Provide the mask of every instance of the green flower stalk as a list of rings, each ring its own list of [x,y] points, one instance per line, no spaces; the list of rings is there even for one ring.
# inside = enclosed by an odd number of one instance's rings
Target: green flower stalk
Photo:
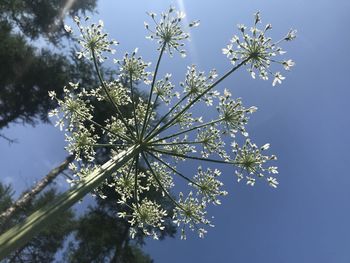
[[[100,63],[107,59],[106,53],[114,53],[112,46],[119,42],[109,39],[103,28],[103,22],[85,27],[79,18],[75,19],[80,32],[78,40],[83,48],[77,54],[79,58],[92,60],[100,83],[99,87],[87,90],[78,83],[69,83],[64,89],[65,97],[61,99],[51,92],[51,98],[58,101],[59,108],[49,114],[58,118],[57,125],[65,131],[68,151],[75,156],[75,161],[69,166],[76,179],[70,182],[73,186],[59,201],[35,213],[20,225],[10,230],[0,237],[0,253],[1,257],[21,245],[39,230],[41,225],[46,223],[91,191],[103,198],[100,189],[102,183],[114,188],[120,197],[119,202],[126,210],[118,212],[120,217],[127,218],[131,226],[130,235],[134,236],[140,229],[145,234],[157,239],[159,234],[164,228],[164,219],[167,214],[166,209],[154,200],[144,197],[143,193],[150,191],[158,191],[173,202],[175,207],[172,213],[174,223],[181,229],[181,238],[185,239],[187,230],[196,231],[201,238],[207,231],[207,227],[213,226],[207,214],[208,206],[221,204],[221,198],[227,194],[221,181],[221,172],[217,167],[213,168],[206,166],[218,164],[228,165],[238,180],[252,186],[259,180],[265,181],[270,187],[277,188],[277,167],[269,165],[270,161],[277,159],[274,155],[264,155],[270,144],[259,147],[250,141],[246,128],[250,115],[256,111],[256,107],[245,107],[241,99],[234,99],[228,90],[216,90],[217,85],[239,69],[247,66],[253,78],[258,71],[260,78],[267,80],[269,74],[274,75],[273,86],[285,78],[279,73],[272,73],[270,67],[273,63],[289,70],[295,63],[290,60],[277,60],[278,56],[284,53],[277,45],[282,41],[288,41],[295,38],[295,31],[291,31],[280,41],[274,43],[266,34],[272,27],[268,24],[263,30],[256,28],[261,21],[259,13],[254,15],[255,21],[249,35],[244,25],[238,27],[243,36],[241,41],[237,36],[232,37],[231,44],[222,50],[234,65],[220,78],[214,69],[207,73],[201,71],[194,65],[189,66],[183,82],[176,85],[171,82],[171,73],[167,73],[162,77],[158,74],[165,54],[173,55],[178,51],[181,56],[185,54],[183,41],[190,37],[182,28],[184,13],[175,11],[172,7],[166,12],[162,13],[158,21],[155,13],[148,13],[156,27],[145,24],[146,29],[151,33],[149,38],[158,42],[159,55],[154,70],[149,70],[150,64],[137,55],[138,49],[120,59],[114,59],[119,71],[119,77],[111,82],[103,79],[99,69]],[[103,122],[98,124],[94,119],[94,108],[90,103],[95,100],[111,105],[115,111]],[[97,148],[107,148],[111,150],[110,161],[103,165],[99,165],[94,162]],[[197,104],[216,109],[217,117],[211,119],[194,109]],[[198,171],[194,174],[178,169],[179,163],[198,161]],[[135,94],[135,82],[147,86],[149,93],[146,98]],[[176,193],[174,177],[179,177],[187,183],[188,189]],[[164,116],[155,111],[155,105],[162,102],[169,107]],[[108,142],[104,144],[98,143],[101,135],[106,136]],[[188,26],[193,27],[198,25],[199,21],[194,21]],[[129,109],[129,115],[121,114],[125,108]],[[242,137],[245,142],[242,147],[238,144]],[[70,27],[66,27],[67,32],[74,33]]]

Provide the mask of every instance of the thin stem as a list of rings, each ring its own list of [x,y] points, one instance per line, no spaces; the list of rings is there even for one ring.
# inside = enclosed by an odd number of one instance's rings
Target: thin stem
[[[130,73],[130,81],[131,98],[133,110],[133,114],[135,126],[136,133],[138,138],[140,137],[139,134],[138,125],[136,115],[136,108],[134,98],[134,91],[132,81],[132,73]]]
[[[192,184],[196,185],[196,186],[200,187],[197,183],[192,180],[176,170],[176,169],[172,167],[160,158],[155,155],[151,152],[147,151],[147,153],[156,159],[171,170],[176,174],[178,175],[184,179]]]
[[[156,140],[152,141],[152,143],[160,141],[171,138],[181,135],[185,133],[187,133],[194,130],[202,128],[206,126],[212,125],[216,123],[220,122],[224,120],[224,118],[220,118],[220,119],[215,120],[199,125],[183,131],[167,136]]]
[[[67,172],[62,171],[61,174],[62,174],[70,180],[72,181],[75,179],[66,173]]]
[[[162,190],[169,199],[179,208],[186,213],[187,213],[186,209],[184,209],[182,205],[175,200],[168,192],[164,187],[155,173],[148,160],[143,152],[141,152],[142,155],[147,165],[156,181]],[[194,219],[195,219],[202,223],[203,223],[202,220],[194,216],[193,215]]]
[[[172,167],[168,164],[159,158],[151,152],[146,152],[149,154],[166,166],[176,174],[178,175],[190,183],[196,186],[200,189],[202,189],[202,186],[201,186],[197,183],[192,180],[176,170],[176,169]],[[210,189],[207,190],[210,192],[216,194],[217,192]]]
[[[149,137],[149,139],[151,139],[161,132],[169,127],[172,123],[176,121],[176,119],[189,109],[190,107],[200,99],[208,92],[217,85],[242,66],[248,61],[250,60],[250,56],[234,67],[214,83],[211,85],[201,93],[189,103],[178,113],[169,121],[164,125],[160,128],[154,131]]]
[[[178,153],[175,153],[167,151],[161,150],[154,148],[151,149],[153,150],[160,153],[168,155],[177,157],[186,159],[190,159],[202,161],[218,163],[225,164],[236,164],[235,162],[229,161],[218,160],[214,159],[204,158],[193,156],[186,155]]]
[[[135,139],[135,138],[132,131],[127,123],[124,118],[117,105],[116,105],[108,91],[108,90],[105,84],[98,67],[96,58],[94,50],[92,50],[93,62],[94,62],[95,70],[98,76],[98,77],[103,89],[105,92],[109,100],[113,106],[120,117],[121,120],[130,133],[131,136]]]
[[[110,130],[106,128],[100,124],[96,122],[91,119],[88,118],[82,114],[78,111],[75,111],[75,113],[76,113],[82,117],[86,119],[85,120],[95,125],[103,130],[104,130],[116,136],[129,142],[130,142],[130,138],[129,137],[125,137],[119,134],[115,133]]]
[[[151,105],[151,109],[150,113],[151,112],[148,117],[147,122],[148,124],[151,117],[152,112],[153,112],[157,102],[159,98],[159,94],[157,92],[156,97],[153,104]],[[165,82],[164,82],[162,87],[160,88],[164,88],[165,84]],[[154,129],[153,127],[152,130]]]
[[[166,118],[170,115],[172,111],[176,109],[187,97],[187,95],[185,96],[176,103],[168,112],[164,115],[163,116],[152,129],[147,135],[148,138],[152,133],[153,132],[155,131],[162,122],[166,120]]]
[[[124,179],[129,177],[130,174],[133,166],[135,162],[135,158],[137,157],[134,157],[131,162],[127,173],[126,178],[124,173],[122,173],[122,175]]]
[[[151,88],[149,95],[146,112],[143,124],[141,135],[141,137],[143,137],[147,124],[149,109],[151,105],[151,103],[153,92],[154,87],[156,79],[156,78],[158,71],[161,59],[165,49],[166,43],[164,43],[160,52],[156,66],[152,81]]]
[[[154,102],[152,103],[150,113],[147,119],[147,123],[149,124],[150,123],[150,119],[153,111],[154,111],[154,109],[159,98],[159,94],[156,94],[156,96]]]
[[[185,141],[180,141],[182,142],[177,142],[161,143],[153,143],[149,145],[154,146],[160,146],[175,145],[185,145],[189,144],[187,145],[196,144],[201,144],[205,142],[203,141],[191,141],[187,142]]]
[[[127,146],[124,144],[93,144],[90,146],[95,147],[114,147]]]
[[[139,209],[138,198],[137,190],[138,180],[138,168],[139,158],[139,154],[137,154],[137,156],[135,158],[135,173],[134,190],[134,201],[136,205],[136,208]]]
[[[143,152],[141,152],[142,155],[147,165],[151,172],[151,173],[155,179],[159,186],[168,198],[178,207],[184,211],[185,211],[183,207],[172,197],[164,187],[155,173],[148,160]]]

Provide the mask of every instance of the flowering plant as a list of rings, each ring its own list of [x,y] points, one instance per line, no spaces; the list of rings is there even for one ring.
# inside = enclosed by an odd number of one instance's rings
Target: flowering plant
[[[281,65],[288,71],[295,63],[291,60],[278,60],[279,56],[285,53],[278,45],[283,41],[289,41],[295,38],[296,30],[290,30],[280,41],[274,42],[266,35],[272,27],[269,23],[262,29],[257,28],[261,22],[259,11],[254,16],[254,24],[249,30],[243,25],[237,25],[242,37],[234,36],[227,47],[222,50],[232,64],[227,73],[219,77],[214,69],[207,73],[201,71],[194,65],[189,66],[184,79],[177,89],[171,80],[172,75],[168,73],[160,78],[158,72],[164,54],[173,55],[178,52],[185,57],[184,40],[189,38],[189,34],[183,30],[182,24],[185,14],[171,7],[158,17],[155,13],[148,13],[155,27],[145,23],[146,29],[150,32],[149,39],[157,41],[159,56],[154,69],[150,70],[150,63],[145,62],[138,55],[138,49],[120,59],[113,59],[119,70],[118,78],[112,81],[104,81],[98,65],[107,59],[106,53],[115,53],[114,47],[119,42],[109,39],[103,28],[103,22],[85,26],[79,18],[74,18],[80,32],[78,39],[82,49],[76,54],[80,57],[92,60],[101,86],[91,89],[86,89],[77,83],[69,83],[64,89],[65,96],[61,99],[57,97],[54,92],[50,92],[51,98],[57,100],[59,108],[49,114],[58,118],[57,125],[66,132],[67,150],[75,156],[75,162],[69,165],[76,179],[72,181],[72,188],[63,201],[56,205],[63,208],[71,205],[93,189],[104,198],[99,188],[103,183],[114,188],[120,196],[119,203],[125,207],[125,211],[119,211],[119,217],[127,218],[131,226],[131,237],[139,230],[157,239],[159,231],[163,230],[164,218],[167,214],[166,210],[154,200],[144,197],[143,193],[150,190],[157,191],[174,203],[173,218],[174,223],[181,228],[182,238],[186,238],[186,229],[196,231],[201,238],[212,224],[207,215],[207,208],[210,204],[218,205],[222,196],[227,194],[220,179],[221,173],[217,168],[204,167],[205,163],[229,165],[238,181],[243,181],[252,186],[259,180],[265,181],[269,186],[276,188],[278,184],[276,177],[277,167],[269,165],[270,161],[276,160],[276,156],[264,153],[269,149],[269,143],[259,147],[250,140],[246,127],[250,115],[256,111],[256,107],[245,107],[240,98],[234,99],[228,89],[218,91],[215,87],[240,68],[246,67],[253,78],[258,74],[263,81],[273,76],[272,86],[279,84],[284,78],[280,72],[272,73],[271,68],[272,63]],[[90,104],[92,100],[109,103],[115,111],[102,123],[98,123],[94,118],[94,107]],[[111,150],[110,160],[101,166],[94,162],[96,149],[103,147]],[[199,115],[194,106],[201,104],[215,108],[218,116],[213,119]],[[197,171],[193,176],[181,170],[179,164],[188,161],[196,161],[200,163]],[[177,196],[172,194],[175,186],[174,177],[183,178],[188,184],[188,190],[179,192]],[[137,96],[134,84],[143,82],[148,89],[148,97]],[[159,114],[154,108],[161,102],[169,108],[164,115]],[[108,143],[100,144],[97,130],[108,138]],[[198,20],[187,25],[191,28],[200,25]],[[126,107],[131,113],[127,115],[122,113]],[[244,144],[239,146],[239,136],[243,138]],[[72,29],[66,25],[66,31],[74,34]],[[47,213],[55,214],[57,209]]]

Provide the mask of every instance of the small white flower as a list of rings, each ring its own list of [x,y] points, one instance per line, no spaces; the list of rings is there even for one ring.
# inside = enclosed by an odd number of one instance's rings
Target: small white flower
[[[182,11],[178,11],[177,13],[177,17],[180,19],[182,19],[186,17],[186,14]]]
[[[252,113],[256,112],[258,109],[257,107],[253,106],[252,105],[249,109],[249,112]]]
[[[57,110],[59,109],[55,109],[51,110],[48,114],[49,117],[58,116],[59,111]]]
[[[276,174],[278,174],[278,170],[276,169],[279,167],[272,166],[268,168],[269,173]]]
[[[286,78],[282,76],[280,72],[276,72],[274,76],[274,80],[273,81],[272,86],[274,86],[277,84],[275,83],[281,84],[282,80],[283,80]]]
[[[255,180],[256,182],[255,178],[253,178],[248,176],[246,177],[247,179],[247,183],[245,184],[252,186],[256,185],[255,184]]]
[[[290,41],[295,39],[296,38],[297,30],[295,30],[291,29],[287,34],[287,36],[285,38],[286,41]]]
[[[64,25],[64,28],[67,33],[72,33],[73,32],[71,27],[67,25]]]
[[[189,25],[189,27],[198,27],[200,25],[200,21],[198,20],[194,20],[196,21],[192,21]]]
[[[247,27],[243,24],[237,24],[238,29],[242,32],[244,32],[245,31]]]
[[[278,184],[279,184],[276,178],[272,177],[268,177],[270,178],[267,178],[267,180],[270,186],[274,188],[277,188]]]
[[[271,144],[267,143],[261,147],[261,150],[265,150],[269,149],[270,145]]]
[[[49,91],[48,93],[49,97],[53,100],[55,97],[56,99],[56,92],[54,91]]]
[[[235,171],[235,175],[237,176],[237,182],[239,182],[244,178],[242,173],[241,173],[237,171]]]
[[[285,70],[290,70],[292,66],[293,67],[295,64],[295,62],[290,59],[286,61],[284,61],[282,62],[283,66],[284,66]]]
[[[248,70],[250,73],[252,78],[255,79],[256,77],[256,73],[250,69]]]
[[[228,44],[230,45],[227,45],[227,47],[222,49],[223,54],[227,56],[228,58],[233,52],[233,48],[232,50],[233,45],[232,44]]]
[[[225,88],[224,91],[224,97],[230,97],[232,95],[230,91],[229,90]]]

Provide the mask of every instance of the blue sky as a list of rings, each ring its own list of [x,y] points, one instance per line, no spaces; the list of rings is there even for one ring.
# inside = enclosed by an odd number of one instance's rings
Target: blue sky
[[[192,33],[193,39],[188,47],[189,55],[186,59],[170,58],[164,60],[162,72],[172,72],[175,79],[181,81],[188,64],[195,63],[205,71],[215,67],[220,75],[231,66],[220,51],[238,29],[234,26],[238,23],[252,24],[252,13],[260,9],[264,23],[273,23],[272,37],[276,39],[292,28],[298,29],[298,39],[286,46],[287,56],[296,61],[296,66],[281,86],[272,87],[270,82],[252,79],[244,69],[221,84],[220,89],[229,88],[236,97],[242,97],[245,104],[258,106],[259,110],[250,120],[249,133],[257,144],[271,143],[271,151],[278,155],[279,176],[280,186],[275,190],[258,183],[254,188],[235,182],[231,169],[222,169],[226,189],[229,193],[220,206],[209,209],[214,218],[215,228],[210,229],[205,239],[200,239],[194,234],[189,236],[187,242],[176,239],[146,242],[145,250],[158,262],[174,263],[181,262],[233,262],[304,263],[308,262],[327,263],[331,262],[350,263],[350,175],[347,165],[350,160],[348,148],[350,144],[349,132],[350,124],[347,107],[350,94],[348,80],[349,43],[350,39],[349,18],[350,2],[345,0],[329,1],[324,0],[314,1],[251,0],[241,1],[226,0],[218,1],[190,1],[182,0],[189,20],[200,19],[202,24]],[[3,131],[7,136],[17,138],[20,143],[9,146],[6,142],[0,141],[0,150],[1,181],[14,184],[19,193],[65,158],[63,134],[57,129],[48,125],[40,125],[35,127],[14,125]],[[146,61],[155,61],[155,44],[146,40],[143,23],[147,18],[145,11],[161,12],[171,4],[180,8],[180,1],[118,1],[106,0],[99,3],[98,13],[94,18],[103,20],[110,35],[121,43],[118,49],[120,55],[137,47]],[[63,189],[67,187],[62,178],[57,185]]]

